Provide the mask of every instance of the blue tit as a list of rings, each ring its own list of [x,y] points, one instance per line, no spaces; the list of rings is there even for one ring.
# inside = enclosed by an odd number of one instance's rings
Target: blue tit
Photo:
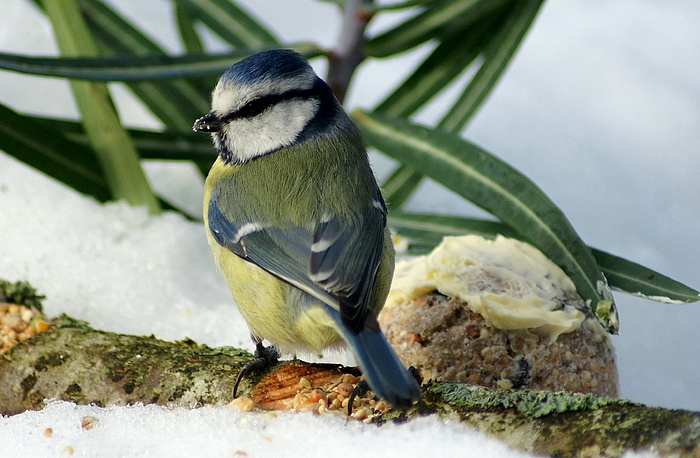
[[[394,265],[394,251],[387,225],[387,210],[369,163],[362,136],[325,83],[302,56],[291,50],[270,50],[234,63],[222,76],[212,94],[212,110],[194,123],[193,130],[210,133],[218,156],[205,182],[204,219],[208,241],[236,304],[247,323],[256,346],[256,357],[277,356],[275,351],[266,353],[263,339],[285,353],[310,352],[317,354],[325,348],[349,346],[373,392],[395,407],[405,408],[421,397],[415,378],[405,369],[380,329],[377,318],[390,288]]]

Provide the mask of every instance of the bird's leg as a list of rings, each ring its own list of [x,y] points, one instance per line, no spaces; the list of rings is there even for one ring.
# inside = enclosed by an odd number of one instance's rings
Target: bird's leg
[[[255,358],[244,365],[239,372],[233,388],[233,397],[236,398],[239,385],[243,378],[254,372],[257,372],[266,369],[278,361],[279,357],[279,353],[274,346],[265,347],[260,340],[256,345],[254,353]]]
[[[348,415],[352,415],[352,407],[354,400],[357,396],[362,396],[368,392],[371,388],[368,382],[364,379],[355,385],[348,399]],[[419,371],[413,366],[408,367],[408,371],[411,375],[417,382],[419,386],[423,383],[423,379]]]

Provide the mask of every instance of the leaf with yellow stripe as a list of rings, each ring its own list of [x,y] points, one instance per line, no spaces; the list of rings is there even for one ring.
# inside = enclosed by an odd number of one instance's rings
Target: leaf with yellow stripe
[[[405,120],[356,110],[353,115],[369,144],[389,156],[423,173],[493,214],[538,248],[569,275],[581,296],[590,302],[591,308],[601,323],[611,332],[616,333],[618,326],[617,311],[608,284],[591,251],[580,238],[563,213],[539,187],[515,169],[486,151],[456,135],[447,132],[420,126]]]

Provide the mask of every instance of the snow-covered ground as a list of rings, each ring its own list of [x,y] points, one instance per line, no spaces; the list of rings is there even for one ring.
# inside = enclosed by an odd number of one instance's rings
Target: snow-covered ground
[[[589,244],[640,262],[695,287],[700,287],[700,184],[697,179],[700,168],[700,54],[700,4],[679,1],[592,3],[581,0],[546,4],[529,37],[497,90],[465,135],[525,172],[555,200]],[[50,317],[64,312],[106,330],[176,339],[189,337],[201,343],[250,347],[246,329],[213,265],[201,226],[172,213],[154,217],[119,202],[101,205],[74,192],[0,153],[0,278],[29,281],[48,297],[44,307]],[[428,418],[379,428],[329,416],[242,413],[229,408],[173,409],[134,406],[103,409],[53,402],[43,410],[0,419],[0,445],[35,456],[135,456],[327,456],[331,453],[361,453],[368,456],[461,456],[467,449],[472,456],[519,456],[499,443],[455,425]],[[621,335],[615,338],[623,397],[653,405],[700,410],[700,393],[695,382],[699,377],[700,305],[666,306],[617,293],[621,316]],[[300,2],[298,17],[280,7],[281,2],[247,2],[285,37],[294,40],[317,38],[330,45],[338,29],[334,6],[323,2]],[[76,112],[64,82],[0,73],[0,102],[19,110],[71,116]],[[27,0],[4,0],[0,17],[0,50],[48,55],[55,52],[50,30]],[[349,106],[371,107],[402,69],[380,62],[363,68],[350,93]],[[188,168],[151,166],[147,170],[158,186],[196,209],[201,205],[201,182]],[[124,0],[118,6],[150,29],[168,28],[159,14],[170,2]],[[411,202],[412,208],[481,214],[428,183],[429,192]],[[146,113],[117,86],[119,110],[130,124],[155,126]],[[90,430],[81,429],[81,417],[94,416],[99,422]],[[328,27],[308,32],[308,16]],[[420,114],[420,119],[431,120],[433,105]],[[380,176],[386,162],[374,157]],[[406,61],[418,59],[420,52],[405,56]]]

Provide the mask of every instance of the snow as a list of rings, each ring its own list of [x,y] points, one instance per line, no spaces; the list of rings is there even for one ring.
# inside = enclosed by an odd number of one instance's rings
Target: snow
[[[580,0],[568,2],[548,2],[503,81],[465,135],[526,173],[555,200],[587,243],[652,267],[695,288],[700,287],[700,217],[699,184],[700,61],[689,57],[700,46],[700,4],[677,1],[591,3]],[[97,204],[0,153],[0,279],[29,281],[47,296],[44,309],[50,317],[63,313],[89,321],[95,328],[174,340],[189,337],[201,343],[252,348],[247,332],[213,263],[201,226],[173,213],[154,217],[123,203]],[[0,419],[0,442],[18,455],[45,456],[129,456],[324,456],[342,452],[389,456],[463,455],[466,449],[473,456],[520,456],[498,442],[450,422],[428,418],[378,427],[327,415],[243,413],[231,408],[173,409],[151,406],[97,408],[50,401],[45,409]],[[623,397],[653,405],[700,410],[700,392],[697,388],[700,306],[663,304],[616,293],[621,315],[621,335],[615,338]],[[22,111],[76,116],[66,82],[0,73],[0,102]],[[49,27],[28,0],[4,0],[0,24],[0,50],[44,55],[56,52]],[[299,41],[320,36],[323,44],[332,44],[337,30],[337,15],[332,5],[322,2],[303,2],[295,21],[278,3],[248,1],[286,39]],[[349,106],[371,107],[389,85],[426,51],[407,53],[393,69],[387,60],[361,68],[349,96]],[[148,164],[147,172],[159,189],[198,212],[201,205],[201,181],[188,166]],[[424,184],[427,198],[411,201],[412,208],[481,214],[431,183]],[[164,28],[162,11],[170,2],[128,1],[119,1],[118,7],[151,29]],[[129,124],[154,127],[158,124],[119,86],[114,86],[121,115]],[[309,32],[305,19],[313,10],[315,23],[328,24],[322,31]],[[88,416],[98,419],[93,429],[81,429],[81,418]],[[434,120],[435,104],[420,112],[419,119]],[[386,172],[386,161],[373,157],[379,175]],[[348,355],[330,355],[347,363]]]
[[[369,427],[357,421],[348,421],[338,416],[314,416],[309,413],[249,414],[225,406],[190,410],[182,408],[172,409],[151,406],[137,406],[102,408],[76,405],[60,401],[52,401],[41,411],[30,412],[1,420],[0,438],[6,451],[12,443],[13,456],[49,457],[66,455],[94,457],[98,456],[169,457],[217,456],[224,457],[282,457],[286,456],[327,457],[347,452],[365,457],[404,456],[428,456],[434,452],[435,434],[440,434],[441,444],[440,453],[446,456],[461,456],[466,449],[475,456],[504,457],[528,456],[508,449],[503,445],[476,432],[434,419],[422,418],[403,425],[388,424],[381,427]],[[81,420],[88,415],[98,420],[89,431],[81,427]]]

